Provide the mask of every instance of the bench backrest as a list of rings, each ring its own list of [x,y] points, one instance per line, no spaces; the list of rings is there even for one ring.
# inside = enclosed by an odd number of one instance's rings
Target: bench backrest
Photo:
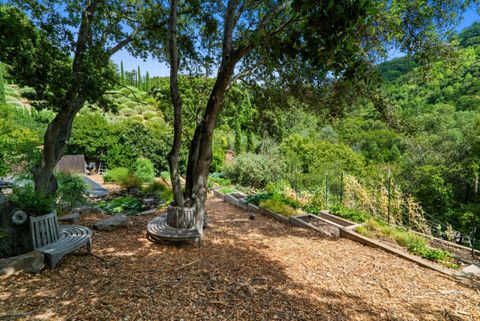
[[[56,213],[52,213],[37,217],[30,217],[30,228],[32,236],[33,247],[34,249],[42,247],[54,242],[59,239],[60,235],[59,234],[58,220],[57,219]]]

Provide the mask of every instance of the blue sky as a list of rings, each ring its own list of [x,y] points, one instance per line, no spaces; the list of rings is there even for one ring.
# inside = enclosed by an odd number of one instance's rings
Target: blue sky
[[[148,70],[150,76],[169,76],[169,67],[165,63],[161,63],[152,57],[146,60],[134,57],[129,53],[125,49],[115,54],[111,59],[118,65],[120,65],[120,62],[123,61],[125,70],[137,69],[137,66],[140,66],[141,72],[143,75]],[[480,16],[476,9],[471,8],[467,11],[464,16],[462,20],[456,29],[459,31],[470,25],[475,22],[480,22]],[[392,56],[398,56],[398,53],[392,53]]]

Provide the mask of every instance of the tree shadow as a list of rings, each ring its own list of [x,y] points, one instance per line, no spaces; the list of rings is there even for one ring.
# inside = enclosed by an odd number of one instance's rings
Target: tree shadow
[[[305,238],[309,241],[324,240],[312,231],[287,226],[265,217],[247,221],[241,212],[225,213],[222,208],[212,209],[212,226],[206,230],[205,244],[201,248],[186,244],[173,246],[153,243],[145,239],[146,225],[151,217],[135,217],[133,226],[113,232],[98,232],[94,234],[94,247],[96,256],[70,255],[53,271],[47,270],[38,276],[20,275],[0,280],[0,313],[15,315],[9,319],[14,320],[20,315],[23,320],[103,320],[107,319],[150,320],[390,320],[426,319],[432,315],[431,307],[422,303],[401,307],[402,317],[398,316],[399,307],[369,299],[369,293],[356,293],[348,288],[320,282],[306,283],[281,260],[266,255],[268,248],[259,242],[249,242],[249,236],[275,238],[284,236]],[[437,311],[434,319],[461,320],[453,311],[447,311],[443,316]],[[353,277],[345,274],[345,279]]]

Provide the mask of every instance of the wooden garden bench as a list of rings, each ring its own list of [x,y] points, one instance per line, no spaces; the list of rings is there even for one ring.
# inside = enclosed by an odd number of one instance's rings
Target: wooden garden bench
[[[52,213],[37,217],[30,217],[30,224],[33,246],[37,250],[43,253],[47,259],[47,263],[52,270],[54,268],[63,256],[76,250],[85,245],[87,246],[88,255],[92,253],[92,233],[90,229],[86,227],[78,225],[59,225],[57,218],[56,213]]]

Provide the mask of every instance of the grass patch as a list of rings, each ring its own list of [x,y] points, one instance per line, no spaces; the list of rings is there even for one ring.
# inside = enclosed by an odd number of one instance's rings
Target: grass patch
[[[227,194],[231,193],[236,192],[236,189],[234,187],[230,186],[224,186],[219,189],[219,192],[223,194]]]
[[[267,200],[260,201],[260,206],[264,208],[268,209],[276,213],[286,216],[298,215],[302,213],[302,211],[287,204],[286,204],[280,200],[274,199],[265,199]]]
[[[358,223],[363,223],[370,219],[371,216],[368,213],[353,209],[344,207],[340,205],[333,205],[330,209],[331,212],[336,215],[351,221]]]
[[[457,264],[453,263],[452,255],[450,252],[439,249],[431,248],[428,244],[428,240],[424,237],[413,232],[389,225],[383,222],[373,218],[371,218],[366,221],[364,226],[357,227],[355,231],[369,238],[383,238],[391,240],[395,242],[401,246],[406,248],[408,252],[421,257],[441,264],[450,268],[458,268]]]

